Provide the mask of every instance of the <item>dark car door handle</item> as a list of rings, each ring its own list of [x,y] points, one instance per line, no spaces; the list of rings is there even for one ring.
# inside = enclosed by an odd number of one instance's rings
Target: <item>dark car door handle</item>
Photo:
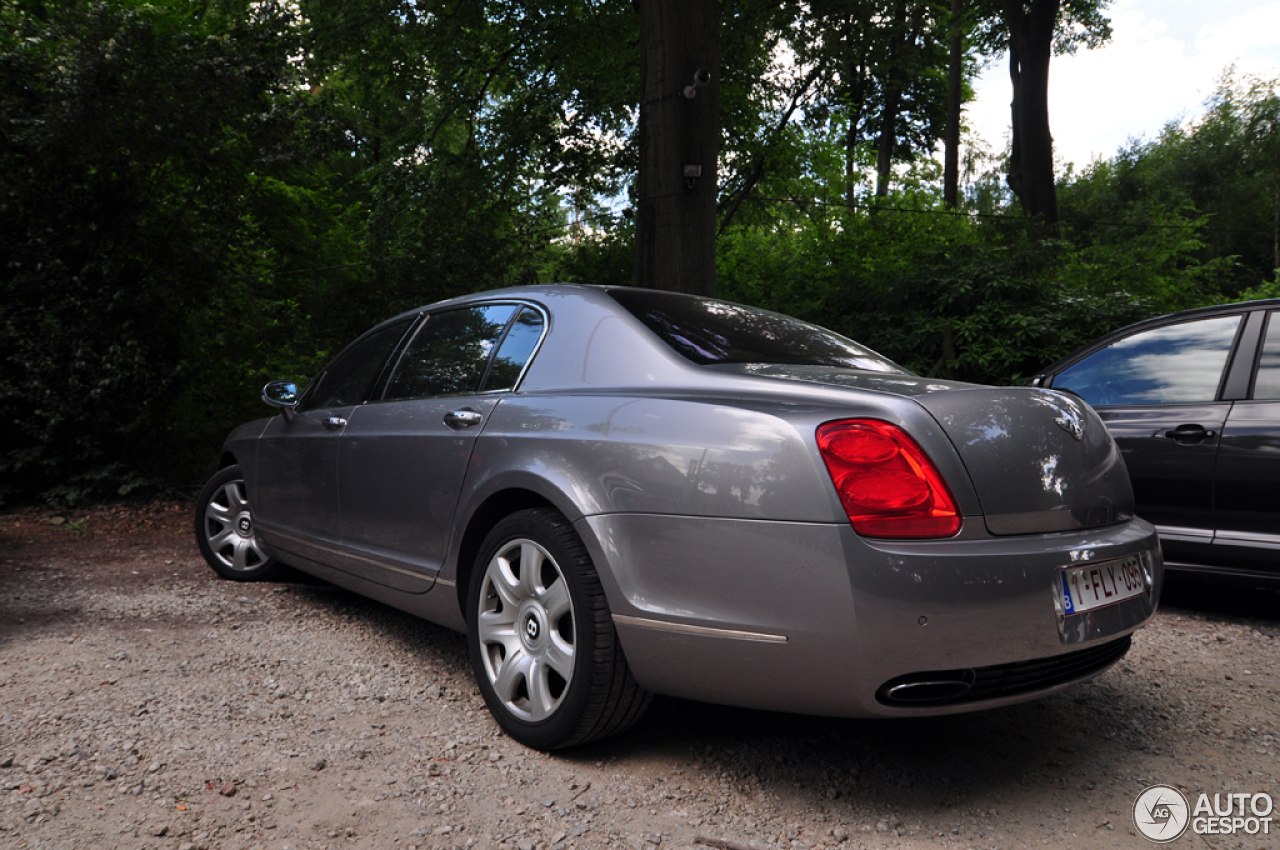
[[[1182,425],[1175,429],[1164,432],[1163,436],[1174,440],[1180,443],[1198,442],[1215,437],[1216,433],[1212,430],[1206,430],[1202,425]]]
[[[444,419],[445,424],[454,429],[458,430],[471,427],[481,422],[483,418],[482,414],[476,410],[464,409],[451,411],[445,414]]]
[[[324,419],[322,424],[325,429],[331,431],[336,431],[341,429],[347,424],[347,420],[343,418],[335,416],[331,416]]]

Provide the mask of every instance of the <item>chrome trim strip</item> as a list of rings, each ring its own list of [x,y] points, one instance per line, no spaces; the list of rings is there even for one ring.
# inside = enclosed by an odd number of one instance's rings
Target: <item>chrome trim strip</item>
[[[692,635],[748,641],[774,643],[787,643],[789,639],[783,635],[778,635],[689,625],[614,614],[613,619],[615,623],[649,629]]]
[[[308,547],[314,548],[338,557],[359,561],[384,570],[423,580],[440,581],[431,573],[399,566],[367,555],[356,554],[348,550],[330,546],[296,536],[289,533],[276,530],[269,530],[268,534]],[[453,586],[453,581],[447,583]]]
[[[1213,542],[1219,544],[1261,548],[1280,549],[1280,535],[1252,532],[1230,531],[1218,531]]]
[[[1156,530],[1160,538],[1175,541],[1196,543],[1213,541],[1214,533],[1211,529],[1190,528],[1171,526],[1155,525]]]
[[[456,581],[439,578],[437,578],[435,582],[437,584],[452,588],[456,587]]]

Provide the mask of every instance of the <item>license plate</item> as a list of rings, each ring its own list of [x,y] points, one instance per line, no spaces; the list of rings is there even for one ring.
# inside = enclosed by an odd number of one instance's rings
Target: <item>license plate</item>
[[[1136,555],[1120,559],[1086,566],[1064,569],[1060,575],[1064,612],[1068,614],[1075,614],[1119,603],[1140,595],[1145,591],[1145,585],[1140,557]]]

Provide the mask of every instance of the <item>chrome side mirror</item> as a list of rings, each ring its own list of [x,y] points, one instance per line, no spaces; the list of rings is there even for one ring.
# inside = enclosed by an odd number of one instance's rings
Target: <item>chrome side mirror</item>
[[[264,402],[270,406],[280,408],[286,419],[290,421],[295,414],[295,410],[299,400],[299,391],[296,383],[291,381],[272,381],[264,386],[261,397]]]

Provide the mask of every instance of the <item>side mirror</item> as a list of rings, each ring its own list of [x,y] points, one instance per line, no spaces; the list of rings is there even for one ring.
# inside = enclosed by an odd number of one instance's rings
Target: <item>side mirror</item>
[[[291,381],[272,381],[264,386],[261,397],[264,402],[270,406],[280,408],[286,419],[290,421],[295,414],[295,410],[299,400],[299,391],[296,383]]]

